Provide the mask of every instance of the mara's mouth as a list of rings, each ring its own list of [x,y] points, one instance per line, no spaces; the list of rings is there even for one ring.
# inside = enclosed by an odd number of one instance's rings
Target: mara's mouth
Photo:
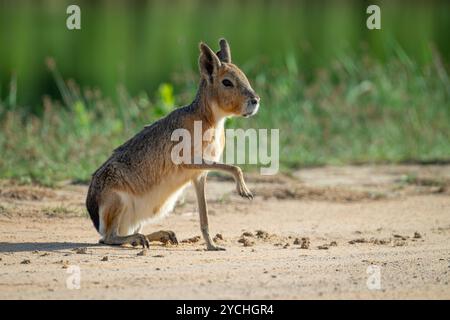
[[[257,105],[250,110],[248,110],[248,107],[242,115],[245,119],[246,118],[250,117],[254,115],[258,112],[259,106],[259,104]]]

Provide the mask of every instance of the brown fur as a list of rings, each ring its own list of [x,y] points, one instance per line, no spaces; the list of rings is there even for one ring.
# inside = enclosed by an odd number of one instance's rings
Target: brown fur
[[[204,165],[174,164],[171,158],[171,150],[177,142],[171,141],[171,135],[174,130],[183,128],[192,133],[194,129],[194,121],[202,121],[202,131],[218,128],[209,141],[203,141],[202,149],[210,148],[213,155],[218,156],[222,153],[225,140],[223,126],[224,117],[245,115],[246,116],[256,113],[259,97],[255,94],[243,72],[231,62],[231,54],[227,43],[223,38],[220,42],[221,50],[216,54],[207,46],[201,42],[199,62],[201,79],[197,96],[191,104],[177,109],[165,117],[146,127],[132,138],[116,149],[111,156],[93,175],[87,197],[86,204],[94,224],[103,237],[103,242],[111,244],[136,243],[147,245],[148,239],[138,233],[141,229],[145,219],[154,217],[161,213],[162,209],[176,192],[189,182],[194,182],[198,191],[199,207],[205,208],[201,211],[202,231],[207,228],[207,214],[206,201],[202,197],[202,190],[207,171],[216,169],[232,173],[236,177],[238,191],[244,196],[252,196],[246,187],[240,168],[223,164]],[[158,234],[166,240],[173,232],[152,233],[152,239]],[[208,248],[214,249],[210,239],[206,239]],[[232,83],[232,87],[224,85],[224,79]],[[216,134],[220,135],[218,144],[214,143]],[[152,209],[147,213],[142,211],[147,211],[147,202]],[[204,237],[210,237],[205,232]]]

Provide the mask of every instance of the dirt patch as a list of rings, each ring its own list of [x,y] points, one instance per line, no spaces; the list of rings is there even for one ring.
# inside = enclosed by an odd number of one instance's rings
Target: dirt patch
[[[281,173],[276,175],[261,175],[257,173],[251,172],[249,173],[245,173],[245,181],[248,183],[278,184],[293,183],[298,182],[298,179],[290,175]],[[234,178],[232,176],[223,174],[215,174],[211,176],[210,175],[210,179],[214,181],[219,181],[234,182]]]
[[[201,237],[199,236],[193,236],[195,237],[188,238],[181,241],[181,243],[196,243],[200,241]]]
[[[315,168],[300,170],[294,173],[294,177],[298,178],[304,185],[317,188],[334,187],[341,189],[363,191],[388,197],[388,198],[402,196],[432,194],[450,194],[450,165],[430,165],[426,166],[414,165],[375,165],[373,166],[348,166]]]
[[[352,244],[368,243],[378,245],[387,245],[392,243],[392,238],[383,239],[373,238],[368,239],[364,238],[359,238],[351,240],[347,243]]]
[[[87,248],[85,247],[83,248],[77,248],[73,250],[76,254],[87,254]]]
[[[47,188],[40,187],[26,186],[13,186],[15,187],[6,188],[2,187],[0,190],[0,197],[13,200],[24,200],[41,201],[45,199],[51,199],[56,197],[56,193],[51,190]]]
[[[244,247],[247,247],[252,246],[256,243],[255,242],[243,236],[244,237],[241,237],[238,241],[238,243],[242,243]]]
[[[23,196],[23,190],[30,187],[0,183],[3,194],[0,198],[0,299],[103,299],[107,298],[200,299],[245,299],[378,298],[382,299],[425,298],[449,299],[450,251],[450,199],[445,192],[430,192],[431,188],[439,187],[429,182],[400,178],[405,174],[433,180],[450,176],[448,168],[409,168],[403,167],[375,168],[318,168],[303,170],[299,179],[248,179],[249,188],[257,194],[261,189],[267,193],[247,202],[235,193],[235,183],[230,180],[211,180],[208,184],[208,199],[210,210],[210,232],[226,251],[206,251],[200,234],[194,189],[188,188],[181,206],[165,219],[145,227],[144,234],[160,230],[173,230],[182,241],[178,246],[165,246],[153,241],[147,251],[129,246],[115,247],[98,244],[99,236],[88,217],[71,214],[83,211],[87,187],[68,185],[53,189],[41,188],[52,192]],[[367,286],[368,266],[379,265],[382,275],[382,290],[369,290]],[[77,266],[81,273],[81,289],[73,290],[67,289],[67,278]],[[3,191],[21,189],[19,195]],[[370,193],[384,196],[373,198]],[[42,189],[31,185],[30,190]]]
[[[310,242],[309,238],[305,237],[301,238],[302,239],[296,238],[294,241],[294,245],[300,245],[300,248],[303,249],[309,249],[310,243]]]
[[[213,239],[215,241],[223,241],[224,239],[222,234],[219,233],[215,235]]]
[[[256,233],[256,237],[260,238],[261,239],[266,239],[270,237],[269,233],[263,230],[257,230]]]
[[[351,202],[367,200],[377,200],[385,198],[383,194],[367,192],[347,190],[345,189],[329,187],[320,188],[316,188],[299,185],[292,185],[288,186],[281,186],[274,188],[263,187],[254,189],[254,195],[263,197],[266,200],[271,198],[275,198],[281,200],[308,200],[321,201],[344,202]]]
[[[418,231],[414,232],[413,236],[411,237],[404,235],[397,234],[393,234],[392,237],[386,238],[375,238],[373,237],[368,239],[366,238],[358,238],[348,241],[349,244],[356,244],[367,243],[377,245],[385,245],[400,246],[404,246],[408,244],[409,242],[413,241],[417,241],[417,240],[422,238],[421,234]]]
[[[140,251],[135,255],[140,256],[146,256],[148,252],[148,250],[146,249],[144,249]]]

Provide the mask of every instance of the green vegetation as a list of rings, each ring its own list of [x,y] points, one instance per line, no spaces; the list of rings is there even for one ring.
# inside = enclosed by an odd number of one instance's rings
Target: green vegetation
[[[384,65],[366,56],[361,59],[349,56],[336,61],[327,69],[320,69],[309,83],[305,82],[293,60],[283,68],[258,72],[246,70],[262,97],[262,107],[255,117],[248,119],[232,119],[226,127],[280,128],[280,160],[284,168],[306,165],[421,160],[450,159],[450,87],[448,78],[436,54],[434,64],[420,68],[409,59],[404,52],[399,49],[398,55]],[[53,61],[49,61],[49,67],[61,91],[64,103],[57,102],[48,97],[44,99],[42,116],[32,115],[20,108],[7,108],[9,98],[2,102],[0,109],[0,147],[2,154],[0,161],[0,176],[49,184],[61,179],[88,180],[90,175],[109,155],[114,147],[118,146],[147,124],[170,112],[174,105],[189,104],[195,93],[196,75],[192,74],[176,77],[175,87],[182,89],[174,94],[172,85],[167,83],[161,85],[152,98],[144,93],[132,98],[123,86],[117,89],[117,100],[102,96],[101,91],[89,89],[82,90],[73,82],[64,83]],[[116,105],[113,100],[121,102]]]
[[[46,1],[24,0],[0,0],[0,96],[5,98],[11,78],[15,78],[17,85],[17,103],[38,115],[42,110],[40,102],[44,93],[58,99],[58,89],[45,67],[44,61],[48,57],[53,57],[66,78],[74,79],[82,86],[97,86],[105,96],[115,97],[118,84],[123,84],[133,97],[142,91],[154,92],[162,82],[170,82],[172,73],[184,73],[196,69],[198,53],[198,41],[203,40],[216,47],[218,37],[226,37],[231,44],[233,59],[241,65],[264,62],[271,67],[281,68],[285,65],[288,54],[295,59],[298,69],[308,80],[312,78],[316,69],[328,66],[339,56],[356,52],[363,46],[376,59],[384,63],[392,57],[395,41],[407,52],[411,59],[421,65],[432,61],[430,46],[434,44],[447,62],[450,58],[450,44],[448,40],[450,1],[416,1],[406,4],[401,0],[382,0],[372,1],[350,0],[307,1],[295,0],[155,0],[151,1],[123,0],[104,1],[76,0],[81,9],[81,30],[71,31],[66,28],[66,7],[75,2],[68,0],[50,0]],[[366,9],[369,4],[379,4],[382,12],[382,30],[373,31],[366,29]]]
[[[0,3],[0,177],[51,185],[60,180],[87,181],[94,170],[109,156],[113,149],[132,136],[143,127],[171,111],[174,107],[190,103],[194,96],[198,79],[197,67],[198,41],[203,40],[216,47],[218,38],[225,36],[231,44],[233,59],[247,74],[262,99],[261,111],[254,118],[229,120],[227,127],[280,129],[280,161],[283,170],[306,165],[357,163],[450,160],[450,84],[448,75],[450,56],[448,1],[415,2],[405,6],[403,1],[375,1],[382,9],[382,30],[370,31],[365,27],[367,1],[233,1],[96,1],[80,0],[82,31],[68,31],[65,25],[67,1],[19,1],[5,0]]]

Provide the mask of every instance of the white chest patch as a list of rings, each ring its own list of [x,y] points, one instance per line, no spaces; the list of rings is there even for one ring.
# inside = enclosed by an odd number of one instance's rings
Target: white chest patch
[[[150,189],[147,193],[137,196],[124,192],[117,192],[120,196],[124,206],[124,210],[120,217],[118,235],[128,235],[134,233],[147,223],[154,222],[162,218],[168,214],[173,210],[177,200],[190,181],[191,176],[185,173],[173,174],[165,179],[159,184]]]
[[[207,146],[204,151],[203,158],[212,161],[219,161],[223,150],[222,141],[222,136],[224,129],[225,118],[223,118],[217,123],[216,127],[205,132],[205,140],[209,141],[213,137],[212,141]]]

